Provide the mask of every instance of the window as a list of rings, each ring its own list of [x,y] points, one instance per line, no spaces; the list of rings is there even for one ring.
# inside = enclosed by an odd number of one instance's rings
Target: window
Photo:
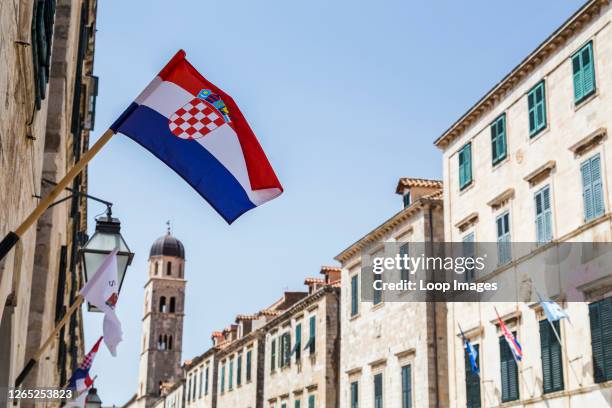
[[[589,304],[589,310],[592,350],[595,383],[599,383],[612,380],[612,298],[607,298],[600,301]]]
[[[192,376],[189,376],[186,383],[187,383],[187,390],[186,394],[187,402],[191,401],[190,400],[191,391],[192,381]]]
[[[474,232],[470,232],[462,238],[462,255],[467,258],[473,258],[475,255]],[[465,275],[465,282],[473,282],[475,279],[475,268],[474,267],[470,268],[466,268]]]
[[[404,243],[400,246],[399,251],[399,253],[403,260],[404,256],[408,257],[409,255],[409,243]],[[402,280],[406,280],[406,281],[410,280],[410,270],[407,268],[402,267],[400,271],[400,279]]]
[[[164,313],[166,312],[166,298],[165,296],[161,296],[160,299],[159,308],[159,312]]]
[[[374,375],[374,408],[383,408],[383,382],[382,373],[381,373]]]
[[[272,339],[271,346],[271,369],[272,373],[275,369],[276,359],[276,339]]]
[[[202,370],[200,370],[200,375],[199,382],[200,384],[199,389],[199,393],[198,398],[202,398],[203,386],[204,385],[203,380],[204,371]]]
[[[171,350],[172,350],[173,346],[173,338],[171,334],[168,338],[168,349]]]
[[[280,367],[290,366],[291,350],[291,336],[289,332],[285,332],[281,337],[280,361]]]
[[[191,400],[194,401],[195,401],[196,397],[197,383],[197,375],[198,375],[197,371],[196,371],[192,378],[193,378],[192,392],[192,396]]]
[[[301,401],[300,399],[296,399],[294,402],[294,408],[300,408],[301,406]]]
[[[495,120],[490,126],[491,134],[492,162],[493,165],[495,165],[501,161],[506,158],[506,117],[505,112]]]
[[[308,408],[315,408],[315,396],[313,395],[309,395],[308,400]]]
[[[575,103],[578,104],[586,98],[594,93],[596,88],[593,52],[593,46],[591,41],[572,56],[573,79],[574,87],[574,95]]]
[[[159,269],[159,262],[155,262],[154,267],[154,274],[157,275],[158,275]]]
[[[209,377],[209,366],[207,366],[205,372],[205,380],[204,395],[208,395],[208,391]]]
[[[471,143],[467,143],[459,152],[458,158],[459,162],[459,185],[460,189],[464,189],[466,187],[471,184],[472,180],[471,152]]]
[[[350,388],[350,407],[353,408],[358,408],[359,406],[359,389],[358,382],[356,381],[351,383]]]
[[[302,331],[302,327],[301,323],[297,323],[295,327],[295,344],[292,353],[293,355],[295,352],[295,356],[296,362],[301,360],[301,345]]]
[[[311,355],[314,354],[315,350],[316,326],[316,316],[311,316],[309,320],[309,329],[310,331],[309,336],[309,340],[307,346]]]
[[[41,100],[44,100],[46,96],[46,88],[50,74],[51,53],[52,47],[52,40],[54,28],[55,0],[39,0],[34,3],[33,17],[31,30],[33,66],[35,85],[35,106],[38,111],[41,107]]]
[[[466,408],[481,408],[480,379],[479,374],[473,373],[468,352],[465,350],[464,356],[465,356],[464,360],[466,388]],[[480,367],[479,361],[480,355],[479,344],[471,344],[476,353],[476,366]]]
[[[359,276],[360,275],[356,274],[351,277],[351,316],[357,315],[359,311],[359,297],[358,299],[359,293]]]
[[[402,367],[401,371],[402,391],[402,408],[412,408],[412,399],[411,366],[407,365]]]
[[[169,276],[170,274],[171,276],[172,265],[171,267],[171,262],[167,262],[166,274]]]
[[[251,371],[252,351],[250,350],[248,350],[246,356],[246,381],[249,382],[251,381]]]
[[[403,195],[403,203],[405,209],[411,205],[411,195],[409,191]]]
[[[220,392],[223,393],[224,393],[225,387],[225,365],[223,364],[221,368],[221,383]]]
[[[170,313],[175,313],[176,304],[176,300],[175,297],[171,297],[170,300],[170,305],[169,309]]]
[[[381,287],[381,284],[378,284],[373,288],[373,304],[376,305],[382,302],[382,290],[380,289],[376,289],[375,287]],[[382,282],[382,274],[378,274],[372,271],[373,275],[373,282]]]
[[[234,362],[233,358],[229,360],[229,372],[228,385],[228,389],[230,392],[233,388],[233,378],[234,366]]]
[[[281,408],[287,408],[287,406],[286,402],[284,402],[281,404]]]
[[[587,222],[603,214],[604,212],[603,194],[601,170],[600,155],[598,154],[587,160],[581,164],[581,173],[583,189],[584,217]]]
[[[240,386],[242,381],[242,354],[239,354],[237,358],[237,363],[236,382],[237,386]]]
[[[545,91],[545,85],[544,81],[541,81],[529,91],[528,96],[529,133],[530,137],[533,137],[546,127],[546,114]]]
[[[498,265],[503,265],[507,263],[511,260],[511,238],[510,231],[509,212],[505,212],[496,218],[497,245],[498,259]]]
[[[502,403],[519,399],[518,368],[512,352],[504,336],[499,336],[500,354],[501,377],[502,393]],[[515,331],[512,335],[516,336]]]
[[[543,375],[543,389],[544,393],[559,391],[564,388],[563,379],[562,354],[560,345],[555,332],[560,333],[559,328],[559,321],[554,321],[552,327],[548,319],[544,319],[539,322],[540,328],[540,333],[541,355]]]
[[[536,224],[536,238],[538,243],[546,243],[552,240],[552,216],[550,194],[550,189],[548,185],[535,193]]]

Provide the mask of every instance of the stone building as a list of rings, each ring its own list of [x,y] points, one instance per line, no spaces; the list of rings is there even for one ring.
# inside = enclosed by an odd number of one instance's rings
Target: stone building
[[[417,302],[408,297],[399,299],[388,299],[389,291],[372,291],[372,279],[370,270],[365,267],[366,257],[402,252],[411,256],[418,256],[414,251],[421,250],[429,252],[424,244],[443,241],[443,224],[442,185],[441,181],[410,178],[401,178],[395,191],[402,196],[403,208],[397,213],[336,256],[342,267],[342,280],[340,317],[342,334],[340,344],[341,353],[339,373],[339,407],[345,408],[366,407],[444,407],[448,405],[446,330],[445,303]],[[401,278],[407,280],[412,279],[407,276]]]
[[[52,186],[52,182],[59,180],[89,147],[89,132],[93,129],[98,79],[92,74],[96,26],[96,0],[17,0],[0,3],[0,56],[2,61],[0,119],[0,236],[15,230]],[[0,264],[0,389],[11,385],[25,364],[51,332],[77,294],[82,283],[78,260],[78,248],[85,242],[87,231],[85,198],[65,192],[66,200],[48,209]],[[84,353],[82,315],[77,312],[23,383],[25,387],[58,387],[64,385]],[[83,172],[70,187],[87,192],[87,173]],[[22,401],[22,406],[33,406],[32,402]]]
[[[308,279],[304,282],[309,286],[308,295],[264,326],[265,338],[265,353],[263,381],[263,397],[266,408],[294,408],[336,407],[338,403],[338,365],[340,354],[339,290],[340,280],[340,268],[322,267],[325,279]]]
[[[171,234],[169,227],[167,233],[155,241],[150,250],[148,265],[148,272],[149,278],[145,286],[143,323],[138,388],[135,398],[130,401],[124,406],[149,408],[159,399],[166,385],[180,382],[183,377],[183,368],[181,364],[182,343],[186,281],[184,276],[185,258],[185,252],[183,244]]]
[[[612,284],[609,262],[599,269],[588,268],[579,273],[576,293],[570,293],[567,287],[547,281],[545,263],[536,260],[571,247],[567,243],[611,242],[611,195],[608,180],[611,174],[609,129],[612,123],[612,10],[608,0],[591,0],[586,3],[434,142],[443,152],[445,240],[457,242],[490,242],[497,245],[496,264],[473,277],[474,282],[498,281],[503,289],[488,302],[470,303],[452,303],[448,304],[449,362],[449,390],[451,406],[461,407],[526,406],[610,406],[612,402]],[[565,318],[551,326],[540,309],[536,291],[559,302],[570,316],[571,325]],[[494,308],[522,345],[523,359],[518,365],[501,333]],[[478,352],[479,376],[474,375],[467,360],[459,330],[459,324]]]

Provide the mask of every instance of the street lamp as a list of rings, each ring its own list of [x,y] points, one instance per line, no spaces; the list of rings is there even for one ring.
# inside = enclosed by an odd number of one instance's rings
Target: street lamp
[[[118,249],[117,256],[119,287],[120,292],[127,268],[131,263],[134,255],[130,250],[120,232],[120,220],[112,217],[111,207],[109,205],[105,216],[97,218],[95,232],[81,250],[81,255],[86,281],[90,280],[108,255],[115,249]],[[98,308],[88,304],[88,310],[99,312]]]
[[[93,387],[91,387],[86,398],[85,404],[85,408],[101,408],[102,404],[102,402],[97,393],[97,389]]]

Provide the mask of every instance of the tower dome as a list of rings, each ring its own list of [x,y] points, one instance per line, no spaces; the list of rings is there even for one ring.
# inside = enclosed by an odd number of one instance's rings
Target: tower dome
[[[153,244],[150,250],[150,257],[157,256],[169,256],[178,257],[184,259],[185,257],[185,253],[183,244],[168,231],[165,235],[157,239]]]

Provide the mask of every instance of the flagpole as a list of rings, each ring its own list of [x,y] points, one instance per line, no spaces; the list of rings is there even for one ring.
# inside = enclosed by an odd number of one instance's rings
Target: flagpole
[[[5,257],[27,231],[40,217],[60,194],[86,166],[91,160],[111,138],[116,133],[111,129],[107,129],[90,149],[83,153],[80,159],[55,186],[47,196],[41,200],[36,207],[15,231],[10,231],[0,242],[0,262]],[[1,281],[2,275],[0,276]]]
[[[15,381],[14,387],[17,388],[21,385],[29,373],[39,360],[41,356],[50,345],[63,327],[64,327],[68,320],[81,305],[85,299],[79,294],[75,298],[74,302],[67,311],[63,318],[58,323],[42,345],[30,359],[17,377]]]

